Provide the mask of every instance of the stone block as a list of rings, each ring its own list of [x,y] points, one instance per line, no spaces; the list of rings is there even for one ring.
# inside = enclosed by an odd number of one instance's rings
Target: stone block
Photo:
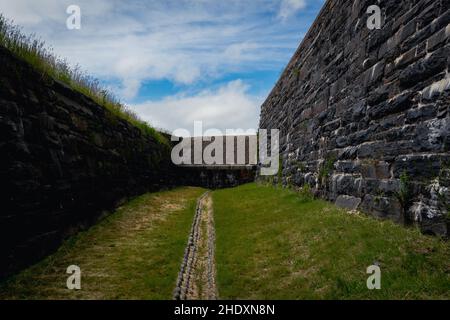
[[[448,47],[436,51],[429,56],[409,66],[403,71],[399,75],[400,84],[404,87],[409,87],[418,83],[419,82],[424,80],[445,70],[447,66],[447,59],[450,54],[450,48]]]
[[[381,61],[377,63],[372,67],[366,71],[365,76],[366,76],[365,81],[365,87],[370,86],[379,81],[382,79],[384,72],[385,65],[384,61]]]
[[[359,206],[361,202],[361,198],[359,198],[347,195],[341,195],[339,196],[338,196],[335,202],[335,205],[344,209],[350,210],[350,211],[358,209]]]
[[[429,52],[433,50],[441,44],[445,42],[450,36],[450,24],[448,24],[448,25],[437,32],[437,33],[430,37],[427,41],[427,51]]]
[[[381,118],[391,114],[403,111],[411,107],[411,101],[413,93],[407,91],[387,101],[381,103],[375,106],[369,107],[368,112],[370,119],[376,119]]]
[[[404,221],[404,214],[401,206],[398,200],[392,197],[388,197],[371,195],[367,194],[363,199],[360,205],[360,208],[365,211],[370,213],[374,216],[378,218],[390,219],[396,222],[400,223]]]

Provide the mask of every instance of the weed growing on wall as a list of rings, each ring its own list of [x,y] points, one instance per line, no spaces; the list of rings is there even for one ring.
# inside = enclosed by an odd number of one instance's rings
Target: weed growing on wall
[[[407,223],[405,224],[410,223],[410,220],[407,213],[407,208],[409,207],[411,199],[411,192],[410,179],[407,173],[405,171],[401,173],[400,178],[400,184],[399,191],[395,193],[396,198],[397,198],[400,203],[403,213],[404,222]]]
[[[283,159],[281,155],[279,155],[279,165],[277,175],[278,180],[277,178],[278,185],[282,186],[283,172]]]
[[[329,176],[332,172],[334,168],[334,165],[336,161],[336,158],[333,156],[326,158],[325,160],[320,167],[318,175],[319,181],[320,181],[325,184],[324,180],[328,179]]]

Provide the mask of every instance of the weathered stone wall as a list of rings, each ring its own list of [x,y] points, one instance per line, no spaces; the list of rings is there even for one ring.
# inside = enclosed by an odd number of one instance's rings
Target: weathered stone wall
[[[0,276],[8,273],[35,261],[56,248],[65,236],[82,224],[88,225],[96,220],[103,210],[112,209],[121,199],[174,184],[176,172],[170,162],[170,149],[149,136],[144,136],[140,130],[117,117],[85,96],[39,73],[22,61],[17,59],[0,47],[0,204]]]
[[[450,2],[446,0],[328,0],[270,95],[262,107],[260,128],[277,128],[281,130],[282,183],[300,186],[309,183],[318,195],[349,209],[358,209],[376,216],[403,222],[417,221],[426,233],[447,234],[450,193],[449,185],[450,153],[450,43]],[[366,23],[369,16],[366,12],[368,6],[378,4],[382,11],[383,23],[381,30],[368,30]]]

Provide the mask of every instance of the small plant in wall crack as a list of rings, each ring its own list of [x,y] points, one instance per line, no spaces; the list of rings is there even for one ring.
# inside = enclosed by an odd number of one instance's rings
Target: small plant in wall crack
[[[281,154],[279,157],[279,164],[277,176],[277,182],[279,186],[282,186],[283,170],[283,160]]]
[[[300,69],[301,68],[297,67],[293,69],[292,73],[296,80],[299,80],[300,76]]]
[[[333,171],[336,160],[335,156],[331,156],[331,157],[326,158],[320,166],[319,172],[318,175],[319,182],[321,185],[325,185],[327,180],[332,172]]]
[[[405,224],[409,224],[411,221],[410,217],[408,215],[407,210],[411,203],[412,198],[411,191],[411,186],[410,179],[407,173],[404,170],[400,176],[400,184],[399,191],[395,193],[395,195],[397,199],[400,203],[404,221]]]

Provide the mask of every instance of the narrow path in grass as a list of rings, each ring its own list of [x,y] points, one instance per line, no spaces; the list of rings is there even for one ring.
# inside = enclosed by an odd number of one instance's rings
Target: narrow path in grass
[[[213,300],[217,299],[215,256],[215,232],[212,199],[211,194],[207,191],[198,201],[192,228],[179,274],[176,287],[174,291],[174,299],[179,300]]]
[[[146,194],[136,198],[123,206],[96,225],[65,242],[58,251],[41,262],[0,284],[0,299],[171,299],[184,249],[195,211],[197,199],[205,190],[200,188],[184,187],[168,191]],[[81,290],[69,290],[66,285],[68,275],[65,270],[72,265],[80,266],[81,272]]]

